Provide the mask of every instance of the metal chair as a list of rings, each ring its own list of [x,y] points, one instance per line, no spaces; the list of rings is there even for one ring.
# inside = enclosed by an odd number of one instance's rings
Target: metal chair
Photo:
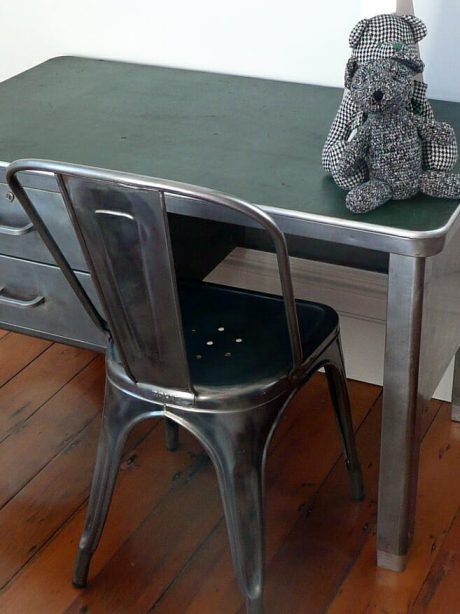
[[[316,370],[324,366],[344,446],[354,499],[363,498],[362,476],[356,454],[336,312],[327,306],[294,299],[286,241],[273,219],[254,205],[202,188],[134,175],[50,161],[18,160],[8,167],[6,179],[91,318],[107,335],[107,377],[102,426],[86,522],[80,544],[73,582],[78,588],[86,585],[90,561],[99,541],[106,518],[126,437],[136,422],[159,415],[190,430],[201,442],[216,466],[236,573],[250,614],[263,613],[262,593],[264,548],[263,521],[263,475],[268,446],[278,421],[290,400]],[[283,298],[199,282],[180,283],[176,280],[168,227],[167,207],[179,199],[185,208],[210,207],[214,214],[230,210],[263,227],[273,239],[277,253]],[[43,171],[54,174],[85,256],[104,310],[100,314],[79,282],[21,184],[17,174],[25,171]]]

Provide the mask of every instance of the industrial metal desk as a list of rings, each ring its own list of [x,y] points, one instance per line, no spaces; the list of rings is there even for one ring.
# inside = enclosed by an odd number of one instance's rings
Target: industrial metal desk
[[[414,518],[419,448],[418,421],[424,405],[431,397],[447,365],[460,345],[460,224],[458,203],[418,196],[409,201],[389,203],[379,210],[355,217],[344,208],[344,195],[323,171],[320,162],[322,144],[342,95],[339,89],[78,58],[56,58],[0,84],[0,181],[4,181],[4,167],[12,160],[24,157],[48,158],[144,174],[216,188],[255,203],[271,213],[285,232],[305,241],[306,248],[315,238],[328,242],[330,253],[342,246],[362,250],[363,268],[369,249],[389,255],[388,295],[378,527],[378,563],[385,567],[401,570],[410,544]],[[81,310],[42,243],[3,182],[0,195],[0,326],[36,335],[102,349],[103,342],[86,314]],[[48,176],[23,178],[43,216],[54,224],[66,255],[90,293],[93,287],[55,186]],[[171,215],[187,225],[206,223],[205,240],[194,244],[219,246],[222,242],[209,240],[216,222],[233,222],[237,228],[240,220],[205,208],[190,215],[186,202],[176,201]],[[460,104],[434,103],[437,116],[452,123],[460,136]],[[191,234],[179,231],[178,247]],[[212,265],[210,252],[202,260]],[[226,255],[225,245],[218,257]]]

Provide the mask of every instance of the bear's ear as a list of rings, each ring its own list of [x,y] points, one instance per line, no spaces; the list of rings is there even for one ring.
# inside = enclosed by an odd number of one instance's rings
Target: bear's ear
[[[415,42],[422,40],[427,34],[427,28],[423,21],[413,15],[401,15],[400,17],[409,24],[411,28],[415,38]]]
[[[349,44],[352,49],[356,48],[358,45],[362,36],[367,28],[369,23],[369,19],[363,19],[357,23],[352,30],[349,37]]]
[[[350,89],[353,78],[354,75],[358,67],[358,61],[353,57],[351,57],[348,61],[346,66],[345,75],[345,88]]]
[[[405,56],[399,56],[395,55],[393,59],[398,62],[409,68],[415,75],[423,72],[424,68],[424,63],[420,58]]]

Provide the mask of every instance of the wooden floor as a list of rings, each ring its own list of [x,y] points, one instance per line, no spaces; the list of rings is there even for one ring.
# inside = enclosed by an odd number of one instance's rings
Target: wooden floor
[[[213,467],[197,443],[183,431],[178,452],[165,452],[162,422],[140,424],[128,443],[108,523],[92,567],[90,588],[79,591],[70,586],[72,567],[83,522],[95,453],[103,389],[104,367],[101,355],[12,333],[0,333],[0,498],[1,502],[0,613],[67,613],[244,614],[234,578]],[[460,612],[460,425],[449,422],[449,404],[433,401],[423,420],[423,439],[416,533],[409,564],[402,575],[375,568],[375,535],[381,388],[350,381],[359,451],[364,470],[367,496],[363,503],[352,502],[324,377],[319,374],[291,404],[276,434],[268,464],[266,614],[296,614],[328,612],[336,614],[428,612],[446,614]]]

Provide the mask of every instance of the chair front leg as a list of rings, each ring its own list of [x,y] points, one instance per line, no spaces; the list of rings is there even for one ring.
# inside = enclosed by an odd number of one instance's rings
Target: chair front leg
[[[73,585],[78,588],[86,587],[90,563],[93,555],[99,543],[108,513],[113,493],[124,446],[127,436],[139,417],[163,414],[151,410],[152,406],[130,396],[124,393],[107,381],[106,386],[101,431],[99,439],[96,462],[91,489],[84,529],[80,540],[79,549],[74,571]]]
[[[455,355],[454,372],[452,392],[451,419],[456,422],[460,422],[460,348]]]
[[[263,451],[257,449],[248,440],[240,439],[236,447],[224,456],[216,466],[227,525],[232,554],[238,580],[245,599],[248,614],[263,614],[264,534]]]
[[[286,403],[282,400],[267,405],[240,412],[221,412],[210,415],[195,413],[181,414],[181,423],[193,432],[206,448],[215,466],[222,499],[233,560],[238,581],[246,602],[247,614],[263,614],[264,523],[264,472],[266,452],[275,425]]]

